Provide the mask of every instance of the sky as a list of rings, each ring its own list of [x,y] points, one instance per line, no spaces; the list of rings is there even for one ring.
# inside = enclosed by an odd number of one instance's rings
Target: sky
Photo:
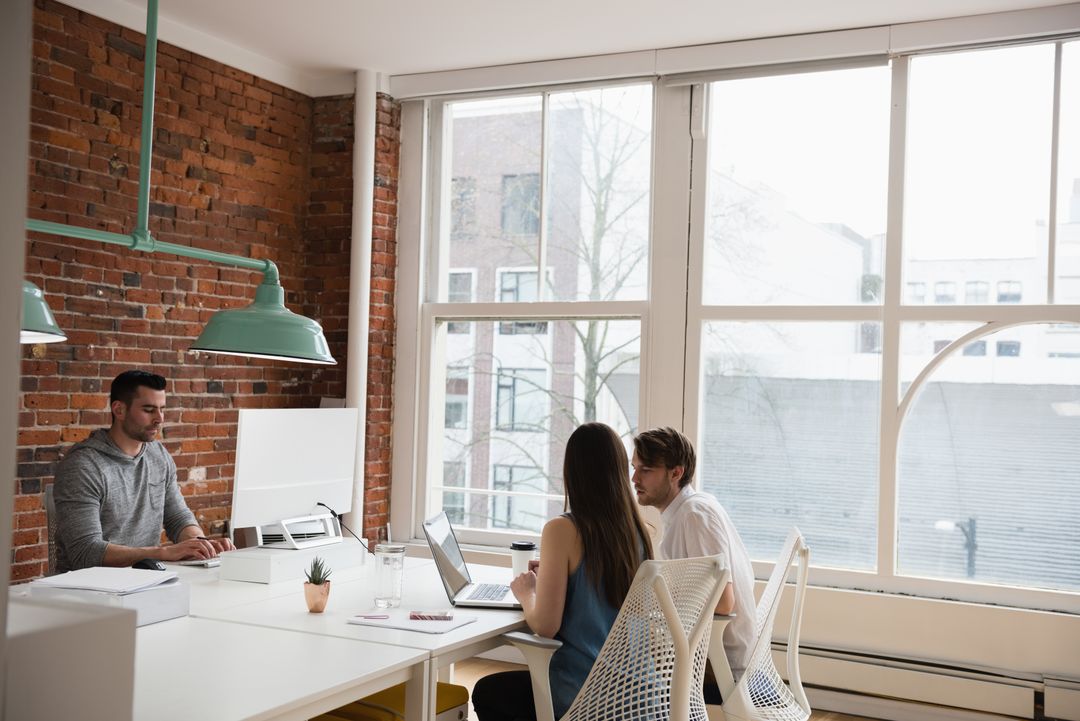
[[[1049,211],[1054,52],[1053,43],[929,55],[913,58],[909,86],[905,203],[905,257],[925,259],[969,257],[1011,257],[1031,255]],[[784,196],[789,208],[811,222],[842,222],[866,237],[884,232],[886,218],[891,69],[879,67],[727,81],[713,84],[710,111],[711,166],[748,186],[763,185]],[[1080,41],[1066,44],[1062,62],[1061,127],[1059,146],[1059,219],[1065,216],[1074,178],[1080,178]]]

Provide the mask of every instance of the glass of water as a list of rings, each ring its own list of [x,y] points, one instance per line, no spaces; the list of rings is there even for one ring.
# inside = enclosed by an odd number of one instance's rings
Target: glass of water
[[[397,608],[400,604],[404,571],[405,549],[404,544],[382,543],[375,546],[376,580],[374,603],[377,608]]]

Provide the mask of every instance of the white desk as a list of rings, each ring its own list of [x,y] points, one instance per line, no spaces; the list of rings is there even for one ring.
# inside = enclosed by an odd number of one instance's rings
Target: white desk
[[[226,719],[230,721],[251,721],[265,719],[304,720],[403,681],[426,683],[428,673],[427,654],[421,650],[384,645],[187,617],[139,628],[136,639],[134,720],[139,721],[191,721],[195,719]]]
[[[350,624],[346,622],[349,617],[373,608],[374,580],[373,573],[351,581],[332,584],[328,606],[322,614],[306,614],[302,591],[298,583],[293,592],[247,603],[206,608],[201,613],[195,614],[196,595],[202,592],[202,587],[192,586],[193,614],[219,621],[299,632],[303,634],[379,644],[383,648],[407,648],[425,652],[430,661],[430,672],[421,689],[418,674],[408,686],[406,716],[409,721],[424,721],[434,718],[434,696],[437,670],[500,645],[502,633],[524,629],[523,613],[513,610],[455,608],[455,614],[476,616],[477,620],[449,632],[433,634]],[[434,563],[407,566],[401,607],[412,610],[430,610],[450,607]],[[510,570],[506,568],[470,566],[476,580],[508,582]]]

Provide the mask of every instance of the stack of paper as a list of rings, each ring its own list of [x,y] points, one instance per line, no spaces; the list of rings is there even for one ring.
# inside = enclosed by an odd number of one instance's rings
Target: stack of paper
[[[142,591],[173,581],[178,577],[175,571],[161,571],[123,567],[119,568],[109,567],[91,567],[34,580],[31,584],[41,587],[95,591],[122,595]]]

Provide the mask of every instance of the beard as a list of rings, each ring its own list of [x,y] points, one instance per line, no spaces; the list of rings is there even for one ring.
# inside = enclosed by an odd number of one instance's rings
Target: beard
[[[161,430],[161,425],[138,426],[133,424],[124,423],[122,427],[125,434],[134,440],[146,443],[154,441],[160,436]]]

